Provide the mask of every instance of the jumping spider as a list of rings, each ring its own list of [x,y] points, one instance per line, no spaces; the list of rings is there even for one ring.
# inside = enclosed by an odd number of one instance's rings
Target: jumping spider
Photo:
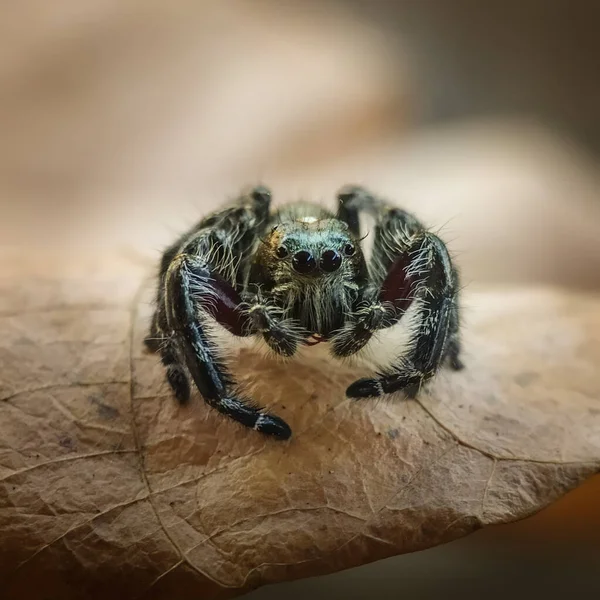
[[[185,403],[190,397],[189,374],[206,402],[213,408],[246,426],[281,439],[290,438],[291,430],[284,420],[259,408],[242,394],[222,360],[213,329],[220,326],[235,336],[260,336],[275,353],[292,357],[299,346],[328,341],[333,357],[342,358],[355,354],[367,344],[375,332],[394,326],[413,303],[418,303],[418,323],[410,329],[410,342],[402,356],[397,356],[373,378],[358,379],[345,392],[351,398],[375,397],[402,390],[412,397],[445,361],[454,369],[461,369],[459,336],[458,277],[444,242],[424,228],[414,216],[389,204],[360,187],[348,186],[339,191],[336,216],[315,204],[293,203],[270,213],[271,191],[259,186],[240,196],[233,204],[205,218],[165,251],[161,261],[156,309],[146,343],[149,349],[160,353],[167,380],[179,402]],[[361,247],[359,215],[363,211],[375,218],[372,257],[368,265]]]

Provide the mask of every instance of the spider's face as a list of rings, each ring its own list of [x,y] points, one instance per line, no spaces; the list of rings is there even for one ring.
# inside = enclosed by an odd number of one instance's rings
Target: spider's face
[[[276,286],[297,284],[302,286],[329,285],[355,281],[363,272],[365,263],[359,243],[350,233],[346,224],[336,219],[318,219],[314,217],[306,217],[301,219],[280,224],[273,227],[258,252],[258,258],[268,270]]]
[[[341,326],[361,286],[365,285],[367,273],[365,260],[358,241],[350,232],[346,224],[336,219],[329,218],[304,217],[275,225],[260,245],[255,256],[255,283],[266,285],[290,312],[308,331],[326,334]]]

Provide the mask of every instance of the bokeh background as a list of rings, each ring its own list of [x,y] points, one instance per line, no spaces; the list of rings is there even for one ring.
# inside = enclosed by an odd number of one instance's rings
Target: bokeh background
[[[560,285],[594,290],[600,287],[600,35],[600,3],[584,0],[95,0],[21,0],[0,6],[0,245],[35,258],[36,252],[97,256],[114,253],[151,265],[162,247],[195,220],[249,183],[264,181],[272,187],[279,202],[305,197],[333,205],[334,191],[345,182],[363,183],[414,211],[449,242],[468,287],[526,284]],[[600,588],[600,482],[597,478],[539,515],[522,523],[489,529],[464,540],[412,556],[400,557],[332,576],[266,588],[249,595],[254,600],[279,597],[348,598],[433,598],[478,590],[487,595],[528,597],[531,590],[551,596]]]

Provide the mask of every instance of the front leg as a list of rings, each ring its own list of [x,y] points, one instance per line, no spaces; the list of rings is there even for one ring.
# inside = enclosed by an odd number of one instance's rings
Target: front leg
[[[410,248],[416,236],[423,232],[423,227],[414,216],[374,196],[364,189],[356,186],[348,186],[338,193],[338,218],[345,220],[357,236],[360,232],[359,216],[361,212],[366,212],[376,219],[374,235],[373,254],[369,266],[369,272],[373,285],[364,291],[358,300],[357,306],[342,329],[336,333],[332,341],[332,352],[334,356],[345,357],[356,353],[366,345],[376,331],[392,326],[399,320],[413,302],[416,279],[407,272],[411,260]]]
[[[245,398],[221,357],[214,333],[216,327],[224,328],[236,336],[249,335],[250,324],[248,318],[240,309],[241,300],[238,291],[245,277],[245,264],[256,239],[262,232],[268,216],[270,194],[263,188],[255,188],[232,206],[210,215],[166,250],[161,263],[157,299],[157,307],[146,344],[150,350],[159,352],[166,371],[167,380],[179,402],[185,403],[190,395],[189,374],[207,403],[217,410],[244,425],[266,434],[286,440],[291,434],[290,428],[282,419],[259,408],[250,399]]]
[[[377,331],[390,327],[398,322],[415,300],[419,287],[422,282],[420,273],[415,268],[413,255],[414,249],[420,245],[420,237],[416,237],[413,242],[400,249],[380,287],[368,289],[358,307],[346,324],[332,339],[332,353],[338,357],[345,357],[354,354],[363,348]],[[379,260],[376,253],[372,261]]]
[[[413,333],[408,350],[405,354],[396,358],[388,368],[383,370],[377,377],[360,379],[348,387],[347,396],[355,398],[376,397],[402,390],[409,396],[414,396],[428,380],[434,376],[439,368],[447,358],[454,369],[463,368],[458,355],[460,349],[458,334],[458,280],[445,245],[438,237],[430,233],[421,233],[412,243],[407,253],[410,258],[404,271],[407,280],[411,281],[411,298],[418,303],[418,325]],[[382,290],[382,297],[393,296],[393,288]]]
[[[445,360],[455,371],[463,367],[460,357],[459,314],[458,301],[459,283],[457,270],[453,266],[445,244],[436,236],[425,231],[423,226],[414,216],[375,197],[363,188],[351,186],[342,190],[338,196],[339,203],[338,218],[344,219],[355,233],[359,233],[359,212],[368,212],[376,219],[373,255],[369,269],[372,278],[381,285],[375,294],[372,289],[367,292],[367,301],[352,315],[347,324],[335,337],[332,344],[334,356],[348,356],[364,347],[376,331],[393,325],[402,317],[414,301],[418,300],[419,326],[412,334],[412,341],[406,354],[398,358],[376,378],[359,380],[348,388],[347,394],[352,397],[378,396],[400,390],[412,395],[433,375]]]
[[[266,434],[283,439],[290,438],[291,429],[282,419],[259,408],[250,400],[240,394],[236,383],[220,356],[211,334],[211,329],[206,327],[207,320],[215,321],[235,335],[245,335],[248,323],[239,308],[241,299],[233,287],[213,270],[202,257],[182,253],[175,257],[168,268],[165,278],[165,300],[159,310],[163,311],[169,334],[166,342],[160,350],[163,362],[167,368],[167,378],[178,399],[184,403],[189,395],[189,385],[184,371],[187,370],[207,403],[218,411],[244,425]]]

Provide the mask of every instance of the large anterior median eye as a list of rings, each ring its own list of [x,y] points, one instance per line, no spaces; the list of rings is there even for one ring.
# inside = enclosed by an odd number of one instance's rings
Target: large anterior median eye
[[[323,271],[329,272],[333,272],[339,269],[342,260],[340,255],[334,250],[326,250],[322,255],[320,261],[320,266]]]
[[[276,250],[276,254],[277,258],[282,259],[286,258],[289,254],[289,253],[288,249],[284,246],[279,246]]]
[[[309,273],[316,268],[316,262],[313,256],[309,252],[305,251],[300,251],[295,254],[292,260],[292,266],[298,273],[305,274]]]

